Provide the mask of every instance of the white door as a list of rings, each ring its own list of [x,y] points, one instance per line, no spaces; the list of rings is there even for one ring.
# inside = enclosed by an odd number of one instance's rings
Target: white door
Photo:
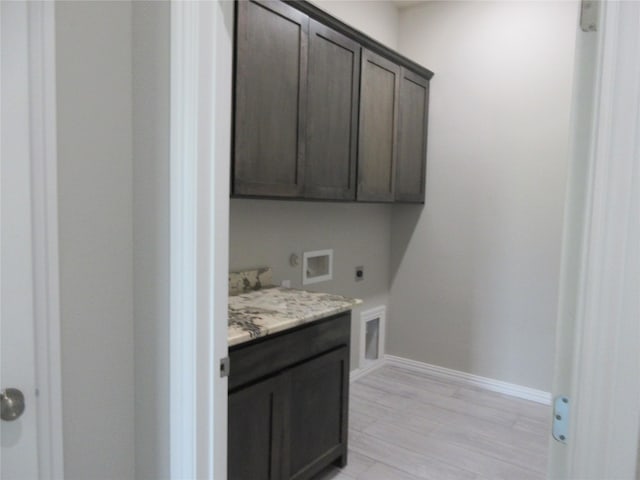
[[[38,462],[37,421],[34,343],[34,284],[33,279],[30,138],[28,28],[28,6],[26,2],[0,2],[1,31],[1,93],[0,176],[1,238],[0,315],[1,363],[0,390],[14,388],[23,393],[26,408],[20,417],[11,421],[0,421],[1,440],[0,479],[39,479]]]
[[[16,478],[32,480],[42,478],[55,480],[64,478],[63,467],[58,272],[57,221],[56,137],[55,118],[54,6],[52,2],[0,2],[0,314],[0,385],[4,409],[0,426],[0,478],[8,480]],[[22,402],[26,406],[21,414],[15,407]]]
[[[568,396],[569,401],[568,432],[564,442],[552,440],[549,473],[551,479],[632,479],[639,475],[640,387],[640,217],[640,55],[640,2],[601,2],[596,31],[579,31],[576,44],[576,78],[574,84],[572,152],[565,223],[554,395]]]
[[[227,479],[227,379],[220,376],[220,360],[228,354],[227,336],[228,240],[230,129],[232,81],[233,2],[224,1],[209,2],[171,2],[171,315],[171,398],[170,417],[171,443],[171,478]]]

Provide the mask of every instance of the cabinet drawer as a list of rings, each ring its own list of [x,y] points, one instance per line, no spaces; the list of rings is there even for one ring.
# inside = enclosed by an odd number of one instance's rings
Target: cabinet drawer
[[[229,353],[231,368],[228,387],[230,391],[249,383],[274,374],[288,367],[332,349],[342,346],[349,346],[351,313],[344,313],[279,333],[271,335],[231,348]]]

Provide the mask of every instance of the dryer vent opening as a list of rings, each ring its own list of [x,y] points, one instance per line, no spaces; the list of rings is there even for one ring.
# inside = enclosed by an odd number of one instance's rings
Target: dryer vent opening
[[[386,309],[383,305],[360,313],[360,323],[361,327],[360,336],[360,363],[359,367],[362,369],[367,369],[384,360]]]

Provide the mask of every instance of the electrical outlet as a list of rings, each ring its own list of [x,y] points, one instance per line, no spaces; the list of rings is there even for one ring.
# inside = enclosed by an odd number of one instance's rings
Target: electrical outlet
[[[281,287],[286,288],[291,288],[291,281],[289,280],[282,280],[281,283]]]
[[[360,281],[364,279],[364,267],[362,266],[357,266],[355,269],[355,279],[356,281]]]

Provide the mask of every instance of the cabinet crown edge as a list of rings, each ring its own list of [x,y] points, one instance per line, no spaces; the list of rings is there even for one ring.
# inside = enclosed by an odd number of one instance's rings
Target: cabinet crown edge
[[[319,22],[332,28],[358,42],[364,47],[424,77],[429,81],[434,76],[434,72],[419,64],[378,41],[361,31],[351,26],[335,17],[321,8],[313,4],[307,0],[282,0],[287,4],[300,11]]]

